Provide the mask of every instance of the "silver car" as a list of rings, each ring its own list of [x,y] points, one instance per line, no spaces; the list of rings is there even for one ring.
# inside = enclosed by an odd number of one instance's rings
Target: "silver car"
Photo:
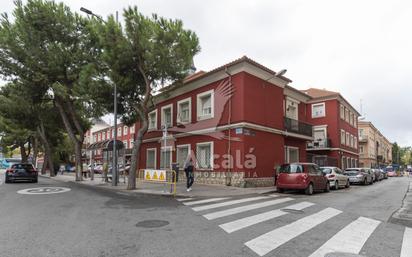
[[[344,174],[342,170],[336,167],[321,167],[321,169],[325,175],[325,176],[329,181],[331,189],[332,188],[336,190],[340,188],[347,188],[350,186],[349,177]]]
[[[361,184],[365,185],[372,184],[373,182],[374,176],[373,178],[373,173],[370,169],[360,168],[349,168],[345,170],[344,174],[348,176],[349,178],[349,182],[352,184]]]

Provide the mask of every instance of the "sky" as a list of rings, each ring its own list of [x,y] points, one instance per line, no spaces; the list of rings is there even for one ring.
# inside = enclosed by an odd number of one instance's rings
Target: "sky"
[[[286,76],[293,81],[290,85],[299,89],[313,87],[340,92],[368,120],[372,122],[389,140],[403,146],[412,145],[412,120],[407,113],[412,110],[412,88],[409,83],[412,79],[412,14],[412,2],[395,0],[364,0],[360,1],[346,0],[323,1],[319,0],[257,0],[253,1],[199,0],[147,0],[143,1],[137,0],[62,0],[67,5],[77,11],[83,6],[104,17],[119,11],[120,18],[124,8],[135,4],[143,14],[149,15],[153,13],[169,18],[182,20],[186,28],[194,31],[200,39],[201,52],[194,59],[196,69],[207,71],[245,55],[276,71],[287,69]],[[11,13],[13,6],[13,0],[0,0],[0,11]]]

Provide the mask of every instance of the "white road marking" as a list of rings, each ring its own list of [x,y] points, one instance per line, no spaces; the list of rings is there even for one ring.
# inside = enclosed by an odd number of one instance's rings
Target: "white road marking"
[[[231,233],[250,226],[266,221],[272,219],[282,216],[288,213],[279,209],[275,209],[277,210],[273,210],[259,214],[247,217],[230,222],[219,225],[220,227],[228,233]],[[314,205],[314,203],[306,202],[302,202],[300,203],[299,203],[282,208],[283,209],[302,210],[306,208]]]
[[[343,212],[333,208],[327,208],[319,212],[303,218],[282,227],[278,228],[260,236],[245,243],[245,245],[255,252],[260,256],[264,256],[266,254],[282,245],[292,239],[298,236],[320,224],[325,221]]]
[[[183,202],[183,204],[189,206],[193,205],[206,203],[219,201],[229,199],[228,197],[223,197],[225,198],[213,198],[202,200],[195,201],[189,202]]]
[[[211,220],[227,216],[244,212],[249,211],[255,209],[266,207],[294,200],[293,198],[282,198],[280,199],[279,199],[253,204],[243,206],[229,209],[221,211],[211,213],[203,215],[206,219]]]
[[[318,249],[309,256],[312,257],[324,257],[327,253],[336,252],[342,252],[346,253],[359,254],[363,246],[367,240],[381,222],[376,220],[363,217],[359,217],[358,219],[352,222],[344,228],[337,233]],[[412,256],[412,255],[404,255],[407,256]]]
[[[179,201],[187,201],[195,199],[193,198],[179,198],[175,200]]]
[[[52,194],[63,193],[67,192],[71,190],[70,188],[60,187],[40,187],[36,188],[29,188],[17,191],[17,193],[21,194],[36,195]]]
[[[271,198],[269,197],[278,197],[276,196],[260,196],[258,197],[246,198],[235,200],[227,201],[225,202],[212,204],[200,206],[192,208],[195,211],[201,211],[213,209],[221,207],[233,205],[237,204],[242,203],[259,200]]]
[[[412,255],[412,228],[406,227],[405,228],[402,245],[400,257],[411,257]]]

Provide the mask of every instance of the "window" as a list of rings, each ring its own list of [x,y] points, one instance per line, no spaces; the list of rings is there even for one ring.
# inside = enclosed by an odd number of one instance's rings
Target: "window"
[[[98,141],[101,141],[101,133],[98,133]]]
[[[198,143],[197,146],[196,159],[197,157],[197,167],[200,169],[212,169],[213,167],[213,144],[212,142],[208,142],[206,143]]]
[[[340,117],[343,121],[345,118],[345,107],[342,105],[340,105]]]
[[[123,131],[123,135],[127,135],[128,133],[128,127],[126,126],[124,126]]]
[[[346,132],[346,141],[345,145],[350,146],[350,136],[348,132]]]
[[[160,167],[164,169],[171,169],[172,157],[172,148],[170,147],[162,147],[161,150],[161,160]]]
[[[122,135],[122,127],[118,127],[117,131],[117,135],[118,137]]]
[[[286,102],[286,106],[285,115],[286,117],[291,119],[298,120],[298,107],[299,101],[292,99],[288,97],[287,96]]]
[[[357,149],[358,147],[358,138],[356,137],[354,137],[354,148]]]
[[[107,139],[111,139],[111,130],[108,130],[107,133]]]
[[[114,138],[114,134],[115,130],[113,128],[111,131],[111,138]]]
[[[106,132],[102,132],[102,140],[106,140]]]
[[[346,166],[347,168],[351,168],[351,162],[349,157],[347,157],[347,162]]]
[[[156,148],[151,148],[146,150],[146,168],[149,169],[156,169]]]
[[[184,167],[184,165],[188,157],[190,150],[190,145],[178,145],[176,149],[177,156],[176,158],[179,165],[179,169],[183,169]]]
[[[128,141],[126,140],[124,140],[123,143],[125,149],[128,149]]]
[[[341,144],[344,145],[345,143],[345,131],[343,130],[341,130]]]
[[[181,124],[184,124],[191,123],[191,98],[189,98],[182,100],[177,103],[178,112],[177,115],[177,122]]]
[[[318,126],[320,127],[315,127],[313,128],[314,146],[317,147],[328,147],[327,142],[327,130],[326,126]]]
[[[365,147],[361,146],[359,148],[359,153],[362,153],[360,154],[364,153],[364,148]]]
[[[167,127],[172,127],[173,125],[173,121],[172,119],[173,107],[171,103],[170,105],[164,106],[161,109],[161,125],[162,127],[166,126]]]
[[[354,148],[354,136],[352,135],[350,135],[350,147]]]
[[[97,134],[93,135],[93,142],[97,142],[97,135],[95,135]]]
[[[211,90],[197,95],[197,119],[200,120],[206,119],[215,117],[214,116],[214,94],[213,90]]]
[[[341,162],[341,166],[344,171],[347,167],[346,164],[346,158],[344,157],[342,157]]]
[[[324,117],[325,115],[325,103],[321,103],[317,104],[312,104],[312,118]]]
[[[148,129],[151,130],[156,130],[157,128],[157,110],[156,110],[152,111],[152,112],[148,114]]]
[[[349,115],[351,115],[349,117],[349,121],[350,125],[353,125],[353,114],[351,111]]]
[[[133,139],[129,139],[129,148],[133,148],[134,143]]]
[[[345,108],[345,121],[349,123],[349,109]]]
[[[135,124],[133,124],[130,128],[130,134],[134,134],[135,132]]]
[[[285,162],[288,163],[292,163],[299,162],[299,148],[295,147],[287,146],[285,146]]]

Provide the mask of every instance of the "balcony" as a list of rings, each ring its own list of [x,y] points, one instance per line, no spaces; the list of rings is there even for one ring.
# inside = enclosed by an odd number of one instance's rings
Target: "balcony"
[[[366,136],[360,136],[358,140],[359,140],[359,143],[366,143],[368,141],[368,137]]]
[[[307,148],[310,149],[320,149],[331,148],[332,146],[331,139],[328,138],[326,139],[315,141],[308,143]]]
[[[285,127],[286,131],[310,137],[314,136],[313,135],[313,126],[306,123],[301,122],[297,120],[285,117],[284,118]]]

